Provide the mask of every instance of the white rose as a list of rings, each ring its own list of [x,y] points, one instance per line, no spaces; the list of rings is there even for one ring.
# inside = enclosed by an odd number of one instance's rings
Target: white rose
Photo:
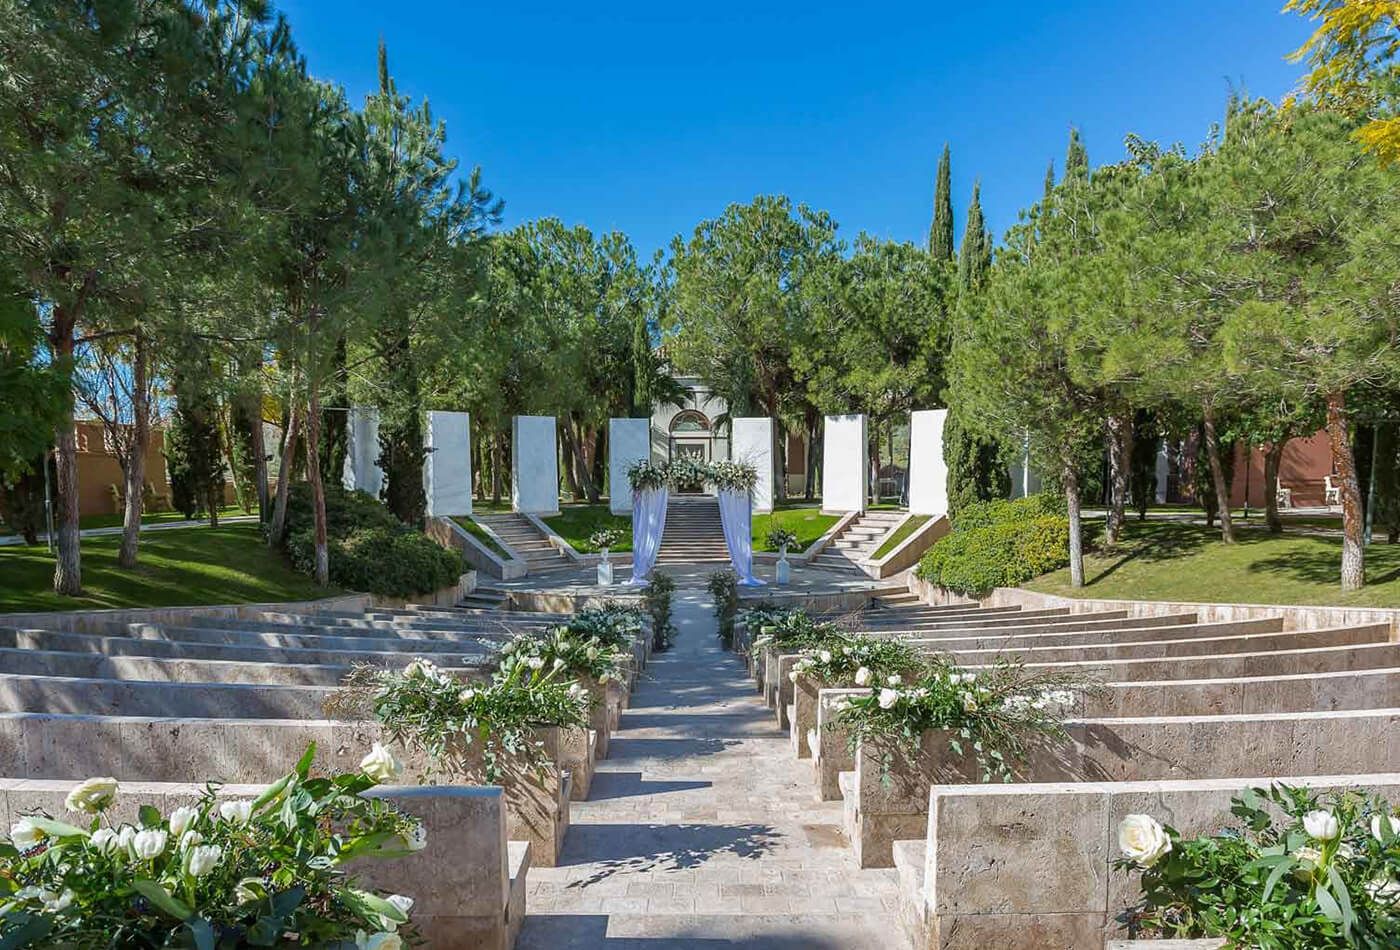
[[[427,834],[426,830],[421,823],[414,826],[407,834],[405,838],[405,842],[408,850],[416,852],[421,850],[426,847],[427,841]]]
[[[219,809],[219,813],[222,820],[236,826],[244,826],[248,824],[251,818],[252,802],[247,800],[221,802]]]
[[[46,840],[47,834],[35,825],[30,818],[22,818],[10,828],[10,838],[15,847],[21,852],[30,850]]]
[[[855,683],[859,686],[867,686],[871,678],[871,671],[862,665],[855,673]]]
[[[405,678],[412,679],[426,676],[425,662],[419,659],[415,659],[405,666],[403,674]]]
[[[961,700],[964,711],[968,713],[975,712],[978,708],[978,704],[973,694],[965,691],[961,695]]]
[[[1392,815],[1383,816],[1378,814],[1371,817],[1370,827],[1373,837],[1378,841],[1383,841],[1382,828],[1382,816],[1388,820],[1389,828],[1392,837],[1400,836],[1400,818]]]
[[[553,671],[558,672],[564,670],[567,665],[563,659],[556,657],[553,664]]]
[[[526,660],[526,665],[531,669],[537,671],[542,669],[544,665],[544,660],[540,657],[533,657]]]
[[[1329,841],[1336,838],[1340,832],[1338,821],[1332,812],[1324,810],[1316,810],[1308,813],[1303,817],[1303,826],[1308,835],[1318,841]]]
[[[883,688],[880,692],[878,701],[880,708],[888,710],[894,706],[898,700],[900,695],[897,690],[889,688]]]
[[[166,849],[168,841],[168,832],[162,829],[144,829],[135,833],[132,843],[133,850],[137,858],[145,860],[152,860],[160,856]]]
[[[790,681],[796,683],[799,677],[801,671],[795,669],[789,672],[789,677]]]
[[[403,895],[393,894],[384,899],[407,919],[415,902],[413,898]],[[394,930],[402,923],[386,916],[380,916],[380,925],[387,931]]]
[[[223,856],[223,849],[216,845],[200,845],[189,851],[188,864],[189,873],[194,877],[201,877],[215,869]]]
[[[187,851],[192,848],[203,843],[205,839],[202,833],[196,830],[190,830],[180,837],[178,844],[179,849],[183,851]]]
[[[476,694],[475,689],[467,688],[461,691],[458,696],[459,701],[464,704],[469,703],[473,700]]]
[[[101,828],[91,834],[90,844],[101,854],[110,855],[114,853],[119,846],[118,836],[116,832],[108,828]]]
[[[122,825],[118,831],[118,845],[123,851],[131,853],[136,832],[135,827],[128,825]]]
[[[384,932],[368,935],[363,931],[358,931],[355,940],[357,950],[401,950],[402,944],[401,938],[397,934],[390,932]]]
[[[72,904],[75,897],[74,891],[66,888],[60,893],[47,890],[41,891],[40,896],[46,912],[53,914],[59,914]]]
[[[823,650],[818,653],[819,658],[822,663],[830,663],[832,659],[832,653],[828,650]]]
[[[187,806],[181,806],[172,812],[169,819],[170,831],[178,838],[183,838],[186,832],[190,830],[198,819],[199,813],[197,809]]]
[[[1125,817],[1118,827],[1118,839],[1120,848],[1125,857],[1145,868],[1151,867],[1172,850],[1172,844],[1170,838],[1160,823],[1148,815],[1136,814]]]
[[[374,742],[370,751],[362,759],[360,763],[360,770],[370,778],[381,784],[387,784],[402,773],[403,767],[401,763],[395,759],[391,752],[378,742]]]
[[[115,800],[118,789],[118,781],[111,777],[89,778],[73,788],[65,799],[65,806],[68,811],[92,814],[98,813],[109,807]]]

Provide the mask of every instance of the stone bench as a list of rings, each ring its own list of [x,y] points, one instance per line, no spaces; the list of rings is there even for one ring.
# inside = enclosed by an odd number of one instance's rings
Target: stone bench
[[[1185,717],[1146,717],[1066,721],[1067,742],[1047,740],[1014,770],[1018,782],[1144,781],[1189,778],[1303,774],[1308,775],[1362,773],[1379,763],[1400,761],[1400,709]],[[919,752],[911,756],[892,743],[861,743],[855,751],[855,770],[839,775],[847,834],[861,867],[892,866],[892,841],[916,837],[925,826],[930,786],[980,781],[977,768],[969,757],[955,755],[949,747],[947,730],[926,732]]]
[[[1230,798],[1248,786],[1266,787],[1275,781],[1319,790],[1358,788],[1400,801],[1400,773],[1363,773],[1277,778],[1278,773],[1258,773],[1266,777],[1208,778],[1191,780],[934,786],[929,793],[926,829],[912,840],[898,842],[894,848],[901,885],[901,915],[916,950],[1039,950],[1046,947],[1095,948],[1114,945],[1121,932],[1115,918],[1139,899],[1136,879],[1111,867],[1120,854],[1116,838],[1117,824],[1129,814],[1146,813],[1174,826],[1184,835],[1206,834],[1239,823],[1230,813]],[[1139,950],[1168,950],[1170,943],[1143,943]]]
[[[377,723],[361,721],[104,716],[28,713],[0,713],[0,775],[16,778],[78,781],[94,775],[111,775],[122,781],[264,783],[279,775],[314,742],[317,748],[314,767],[326,772],[353,770],[375,741],[384,741],[384,732]],[[549,765],[542,769],[515,769],[503,784],[510,838],[532,844],[531,864],[554,867],[568,826],[571,772],[564,762],[562,729],[550,727],[536,731]],[[395,753],[407,766],[398,784],[480,784],[479,762],[460,773],[443,773],[415,751],[395,747]]]
[[[351,665],[307,665],[271,662],[236,662],[172,659],[153,657],[113,657],[95,653],[0,648],[0,674],[97,678],[113,680],[149,680],[177,682],[257,683],[271,685],[336,686],[351,672]]]
[[[514,636],[506,633],[482,633],[463,640],[425,639],[391,636],[357,637],[206,628],[180,627],[151,624],[133,624],[128,632],[130,636],[142,639],[155,639],[184,642],[351,651],[368,649],[377,652],[402,652],[427,655],[481,652],[490,649],[486,644],[503,644]]]
[[[175,718],[288,719],[313,719],[332,718],[325,709],[326,701],[339,691],[337,687],[235,683],[147,681],[39,675],[0,674],[0,708],[8,712],[50,712],[99,716],[149,716]]]
[[[998,649],[1008,652],[1022,648],[1109,644],[1121,642],[1162,641],[1222,637],[1240,634],[1283,632],[1283,618],[1261,618],[1252,620],[1202,623],[1194,619],[1194,615],[1180,615],[1161,618],[1167,623],[1147,625],[1123,625],[1118,620],[1104,624],[1085,624],[1086,629],[1079,629],[1075,626],[1049,626],[1021,633],[996,631],[987,631],[975,635],[932,638],[916,635],[909,640],[920,649],[952,651],[960,650]]]
[[[385,860],[364,859],[349,866],[363,885],[389,893],[402,893],[415,899],[411,921],[431,946],[465,950],[508,950],[513,946],[525,914],[526,883],[530,862],[530,847],[525,841],[508,841],[503,793],[499,787],[404,786],[378,788],[368,793],[393,802],[396,807],[421,819],[428,836],[424,850],[404,858]],[[139,806],[152,805],[166,815],[181,805],[199,800],[203,784],[123,782],[118,800],[111,813],[114,820],[135,822]],[[23,814],[41,811],[63,818],[63,801],[73,782],[0,778],[0,805],[13,821]],[[218,790],[221,798],[253,799],[265,789],[266,785],[227,785]]]

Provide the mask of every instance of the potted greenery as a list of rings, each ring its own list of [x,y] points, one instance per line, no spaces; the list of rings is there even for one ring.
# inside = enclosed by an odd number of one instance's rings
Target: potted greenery
[[[776,548],[780,554],[777,564],[775,577],[777,585],[787,585],[790,580],[790,567],[787,557],[787,551],[789,547],[797,543],[797,537],[795,533],[788,529],[781,527],[774,527],[767,536],[766,541],[769,548]]]
[[[613,579],[612,565],[609,559],[609,548],[618,542],[619,536],[617,530],[610,528],[602,528],[595,531],[590,535],[589,544],[600,552],[601,558],[597,566],[597,583],[601,586],[611,586]]]

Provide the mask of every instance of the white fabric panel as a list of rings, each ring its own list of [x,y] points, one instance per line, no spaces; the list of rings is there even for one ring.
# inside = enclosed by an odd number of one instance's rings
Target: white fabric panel
[[[638,585],[646,583],[654,567],[661,544],[664,531],[668,501],[668,490],[663,487],[658,489],[647,489],[634,494],[633,505],[633,572],[630,584]]]
[[[470,425],[468,412],[429,411],[427,415],[427,455],[424,468],[424,483],[428,516],[446,516],[470,514],[472,510],[472,479]]]
[[[757,478],[753,494],[753,510],[763,514],[773,511],[774,483],[774,421],[767,417],[743,417],[732,420],[733,461],[753,465],[756,471]]]
[[[354,406],[349,409],[347,424],[347,449],[342,478],[343,486],[348,490],[362,490],[378,499],[384,482],[383,474],[377,463],[380,451],[378,440],[379,416],[375,407]]]
[[[752,512],[752,500],[747,492],[723,490],[718,493],[718,501],[724,534],[732,565],[741,586],[764,586],[764,582],[754,576],[753,569],[751,516]]]
[[[866,416],[862,414],[825,416],[822,479],[822,506],[823,510],[839,512],[864,511],[866,503],[869,460],[866,432]]]
[[[943,431],[948,412],[947,409],[912,411],[910,425],[910,462],[908,500],[910,513],[942,516],[948,513],[948,496],[947,489],[948,471],[944,456]]]
[[[538,416],[516,416],[513,420],[512,461],[512,508],[519,513],[554,514],[559,512],[559,483],[556,421],[554,417]]]
[[[632,494],[627,474],[631,466],[639,461],[651,460],[651,425],[648,419],[614,418],[609,420],[608,450],[609,454],[609,485],[610,509],[613,514],[625,514],[632,510]]]

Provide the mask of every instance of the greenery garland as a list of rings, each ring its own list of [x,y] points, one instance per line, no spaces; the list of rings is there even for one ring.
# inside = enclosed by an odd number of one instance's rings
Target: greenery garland
[[[629,467],[627,475],[630,487],[634,493],[665,488],[669,483],[669,466],[665,463],[656,463],[644,458]]]
[[[711,484],[719,491],[751,492],[757,483],[757,469],[751,464],[730,461],[704,462],[689,458],[678,458],[668,462],[638,461],[628,468],[628,481],[634,492],[667,488],[678,490],[699,485]]]

